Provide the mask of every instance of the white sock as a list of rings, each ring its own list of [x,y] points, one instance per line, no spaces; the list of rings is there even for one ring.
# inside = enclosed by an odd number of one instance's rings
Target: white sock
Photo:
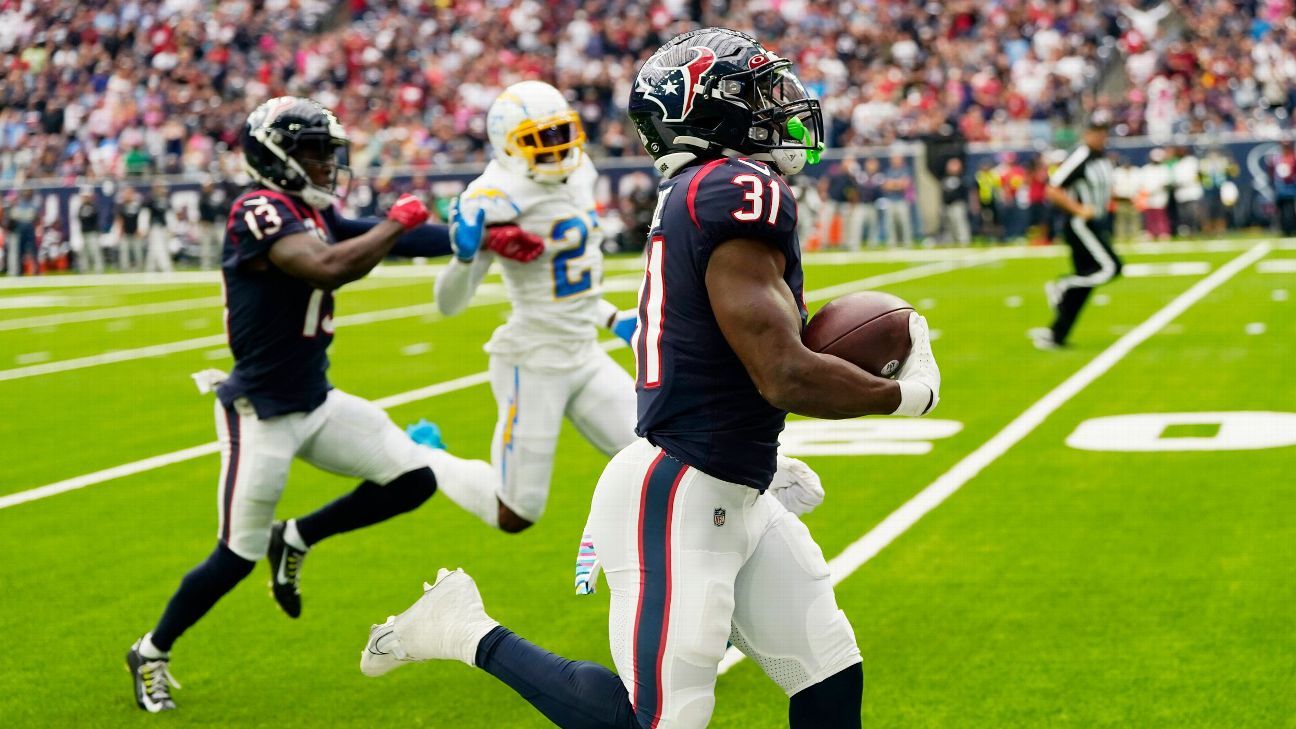
[[[167,657],[168,653],[160,650],[151,642],[151,632],[143,637],[140,642],[138,651],[143,658],[150,660],[162,659]]]
[[[300,551],[308,551],[308,547],[299,533],[295,519],[291,519],[286,522],[284,533],[284,541],[290,546]]]
[[[439,449],[424,449],[436,479],[438,489],[459,507],[476,516],[491,527],[498,528],[498,477],[493,467],[485,461],[461,459]]]

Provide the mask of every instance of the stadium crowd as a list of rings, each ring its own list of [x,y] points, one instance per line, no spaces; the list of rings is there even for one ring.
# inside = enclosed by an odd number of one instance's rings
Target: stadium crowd
[[[248,111],[265,98],[284,93],[310,96],[337,110],[353,138],[351,163],[364,206],[396,195],[386,171],[396,166],[420,175],[454,163],[483,163],[488,153],[483,113],[505,85],[526,78],[544,78],[569,92],[587,127],[595,157],[623,157],[640,151],[621,109],[638,64],[659,42],[700,22],[752,30],[798,64],[798,75],[823,103],[831,147],[879,145],[941,133],[976,142],[1066,144],[1054,136],[1099,105],[1114,113],[1116,136],[1146,135],[1169,143],[1176,135],[1230,131],[1273,137],[1289,129],[1296,109],[1296,22],[1292,0],[957,0],[928,4],[896,0],[521,0],[288,0],[203,2],[199,0],[0,0],[0,187],[36,180],[96,188],[97,232],[121,231],[124,189],[140,187],[130,204],[151,205],[151,176],[175,173],[230,181],[238,175],[237,136]],[[945,204],[966,200],[973,231],[1016,239],[1038,216],[1033,181],[1047,163],[999,160],[999,188],[987,194],[973,170],[959,171],[969,194],[945,191]],[[894,181],[876,194],[890,210],[873,229],[893,228],[889,239],[907,241],[914,191]],[[6,227],[22,241],[31,239],[22,221],[31,202],[11,191],[4,199]],[[206,234],[169,235],[172,253],[195,248],[197,259],[210,260]],[[828,203],[846,187],[839,182],[815,191]],[[180,220],[181,229],[203,230],[203,220]],[[56,245],[66,245],[64,228],[50,234]],[[158,259],[142,252],[132,266]]]
[[[355,158],[360,168],[394,163],[414,167],[482,160],[486,143],[482,114],[502,87],[521,78],[543,77],[570,91],[602,155],[619,156],[637,151],[620,112],[638,62],[661,41],[697,21],[747,29],[777,40],[777,51],[797,61],[800,75],[825,106],[833,146],[879,143],[921,135],[949,122],[971,141],[1014,139],[1075,120],[1113,55],[1124,57],[1129,84],[1121,96],[1099,100],[1118,112],[1118,135],[1280,127],[1296,108],[1296,30],[1292,0],[1166,0],[1149,8],[1088,0],[960,0],[928,4],[894,0],[594,0],[434,2],[430,0],[290,0],[207,2],[196,0],[120,0],[23,2],[4,0],[0,4],[0,46],[6,77],[0,92],[0,179],[233,171],[229,149],[246,114],[257,101],[278,93],[308,94],[335,108],[355,137]],[[1176,16],[1187,28],[1161,32]]]

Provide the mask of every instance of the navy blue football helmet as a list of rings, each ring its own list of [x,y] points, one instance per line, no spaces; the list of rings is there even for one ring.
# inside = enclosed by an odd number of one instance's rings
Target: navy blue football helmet
[[[668,177],[693,160],[740,155],[771,163],[784,174],[798,173],[808,161],[816,163],[823,148],[823,122],[819,102],[809,98],[793,71],[791,61],[781,58],[744,33],[722,28],[705,28],[682,34],[663,45],[640,69],[630,96],[628,111],[643,144],[661,173]]]
[[[351,176],[347,161],[349,142],[345,130],[332,112],[314,100],[298,97],[285,96],[268,100],[256,108],[248,117],[241,139],[245,169],[254,180],[268,188],[296,196],[316,209],[327,209],[344,196]]]

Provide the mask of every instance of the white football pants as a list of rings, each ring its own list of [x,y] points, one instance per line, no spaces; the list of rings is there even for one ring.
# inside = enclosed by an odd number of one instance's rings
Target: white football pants
[[[712,715],[718,666],[725,653],[727,640],[750,657],[790,696],[862,661],[853,630],[835,601],[828,566],[805,526],[773,497],[750,488],[713,478],[672,458],[640,438],[615,456],[600,478],[591,505],[590,528],[611,592],[609,635],[612,655],[641,725],[675,729],[705,727]]]

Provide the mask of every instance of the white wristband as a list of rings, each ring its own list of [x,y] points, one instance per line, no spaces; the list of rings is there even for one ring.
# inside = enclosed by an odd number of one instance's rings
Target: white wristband
[[[600,299],[597,304],[596,308],[598,313],[598,318],[604,328],[612,329],[611,328],[620,312],[615,305],[605,299]]]
[[[913,381],[898,381],[901,394],[901,402],[893,414],[911,417],[918,417],[927,413],[935,404],[935,393],[928,385]]]

